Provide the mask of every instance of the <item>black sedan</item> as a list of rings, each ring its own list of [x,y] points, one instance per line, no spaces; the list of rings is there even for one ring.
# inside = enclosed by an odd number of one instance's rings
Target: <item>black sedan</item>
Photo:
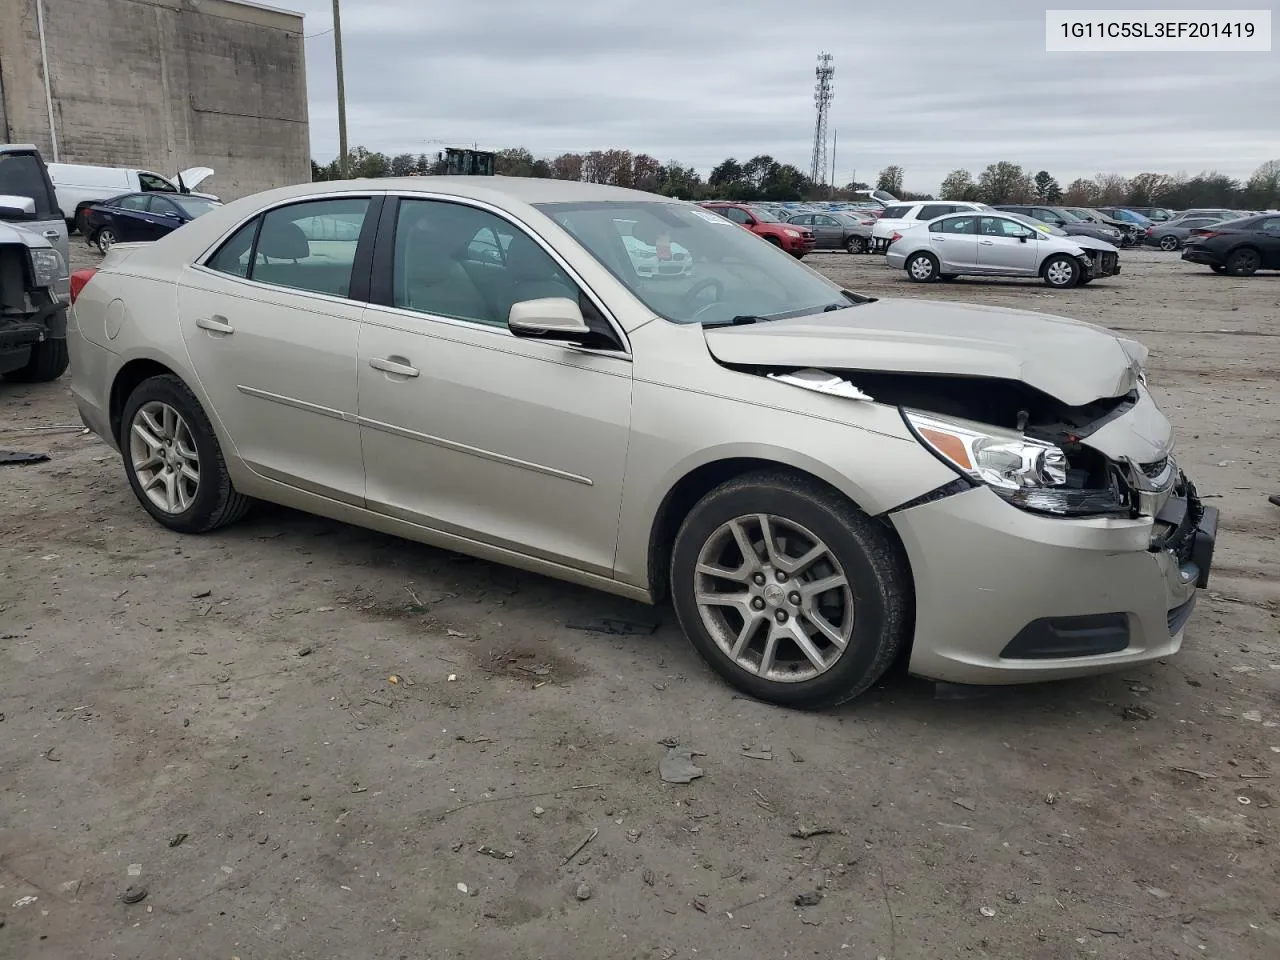
[[[1191,262],[1205,264],[1217,273],[1239,276],[1250,276],[1260,269],[1280,270],[1280,215],[1272,214],[1227,221],[1192,230],[1183,249],[1182,259]]]
[[[185,194],[164,194],[153,192],[127,193],[95,204],[85,210],[86,229],[84,234],[88,243],[97,245],[104,254],[117,242],[153,241],[219,206],[218,202],[202,197]]]

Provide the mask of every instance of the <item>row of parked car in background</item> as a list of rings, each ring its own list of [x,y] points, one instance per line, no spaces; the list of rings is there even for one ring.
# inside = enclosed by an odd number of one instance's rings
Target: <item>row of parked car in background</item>
[[[1182,250],[1185,261],[1209,265],[1215,272],[1246,276],[1260,269],[1280,269],[1280,214],[1224,208],[1200,208],[1178,211],[1157,207],[1083,207],[1047,204],[990,204],[968,201],[901,201],[882,191],[873,191],[865,199],[834,202],[786,203],[707,201],[702,204],[801,258],[815,250],[846,250],[851,253],[893,253],[890,262],[907,270],[910,279],[925,282],[967,274],[1040,276],[1053,286],[1070,286],[1119,273],[1118,249],[1145,245],[1171,252]],[[1075,257],[1075,268],[1067,270],[1054,257]],[[929,227],[922,233],[907,234],[923,224]]]

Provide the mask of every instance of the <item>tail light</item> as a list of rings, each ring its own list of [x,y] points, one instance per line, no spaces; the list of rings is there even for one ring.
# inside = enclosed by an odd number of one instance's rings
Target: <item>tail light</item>
[[[84,288],[97,272],[97,268],[87,268],[82,270],[74,271],[70,277],[70,300],[73,305]]]
[[[876,223],[874,219],[869,219],[861,221],[861,225],[866,226],[872,226]]]
[[[1208,239],[1222,234],[1222,231],[1217,231],[1207,228],[1195,228],[1190,233],[1200,239]]]
[[[891,237],[889,243],[891,245],[901,239],[902,239],[902,235],[898,232],[894,232]]]

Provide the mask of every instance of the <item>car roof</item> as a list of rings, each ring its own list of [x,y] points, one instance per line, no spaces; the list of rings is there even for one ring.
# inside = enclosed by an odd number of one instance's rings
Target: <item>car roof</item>
[[[651,193],[606,185],[567,180],[494,176],[432,176],[336,181],[320,181],[288,187],[278,192],[280,196],[290,195],[301,198],[314,194],[351,191],[395,192],[429,192],[479,200],[493,200],[496,195],[529,204],[566,202],[621,201],[680,202]]]

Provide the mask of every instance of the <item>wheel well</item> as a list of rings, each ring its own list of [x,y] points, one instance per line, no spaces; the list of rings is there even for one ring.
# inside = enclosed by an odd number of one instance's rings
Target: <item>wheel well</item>
[[[1250,242],[1246,241],[1237,245],[1230,250],[1227,255],[1229,257],[1243,251],[1247,251],[1253,253],[1261,259],[1261,252]]]
[[[782,244],[781,240],[777,237],[773,235],[766,235],[764,238],[769,242],[780,247]]]
[[[786,471],[820,485],[847,500],[847,495],[816,475],[784,463],[760,458],[729,458],[702,465],[684,476],[673,486],[661,503],[651,530],[649,545],[648,578],[650,590],[655,602],[660,602],[668,593],[669,568],[675,538],[682,523],[694,506],[710,491],[729,480],[755,471]],[[897,532],[887,520],[885,524],[896,540]]]
[[[109,401],[109,412],[112,435],[118,439],[124,407],[130,395],[141,383],[155,376],[173,375],[174,371],[157,361],[146,359],[129,361],[118,373],[112,385]]]

